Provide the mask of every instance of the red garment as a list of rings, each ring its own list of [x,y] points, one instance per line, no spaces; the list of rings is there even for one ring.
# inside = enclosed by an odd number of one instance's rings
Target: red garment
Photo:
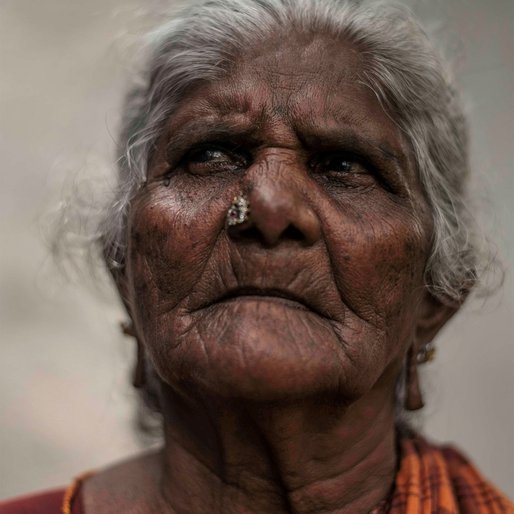
[[[60,489],[52,491],[17,498],[0,504],[0,514],[63,514],[63,503],[67,489]],[[80,489],[77,489],[73,498],[71,514],[84,514]]]
[[[403,438],[400,443],[400,462],[391,496],[369,514],[514,514],[514,506],[510,500],[484,479],[472,464],[453,448],[445,446],[441,447],[429,443],[421,437],[411,434]],[[70,488],[26,497],[0,504],[0,514],[68,514],[62,505],[68,503],[65,499],[71,499],[71,507],[70,514],[84,514],[79,478]]]

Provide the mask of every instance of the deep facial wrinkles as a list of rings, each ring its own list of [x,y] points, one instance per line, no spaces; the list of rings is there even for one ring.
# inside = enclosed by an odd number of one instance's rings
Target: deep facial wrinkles
[[[399,164],[406,162],[401,136],[374,97],[334,63],[344,61],[343,69],[355,69],[354,54],[345,47],[328,48],[324,42],[302,50],[290,45],[268,59],[246,65],[243,61],[228,77],[195,89],[170,121],[168,140],[158,154],[173,160],[218,136],[249,156],[247,168],[202,165],[208,154],[189,165],[186,157],[173,171],[168,190],[155,177],[147,205],[136,214],[144,246],[134,257],[135,284],[158,292],[139,304],[146,349],[154,360],[165,391],[180,392],[187,400],[183,424],[166,423],[166,430],[178,433],[167,449],[171,467],[180,465],[180,442],[187,442],[187,451],[213,471],[207,475],[187,459],[169,480],[178,505],[186,505],[194,495],[198,512],[206,509],[198,491],[207,491],[205,498],[216,498],[213,508],[228,512],[254,508],[274,512],[323,512],[336,506],[371,508],[385,496],[394,473],[394,413],[393,396],[397,376],[419,312],[411,310],[423,278],[415,266],[398,281],[398,273],[424,252],[412,210],[421,200],[416,187],[407,189],[416,199],[405,200],[406,184],[418,180]],[[401,174],[391,191],[375,178],[374,170],[356,157],[357,173],[342,176],[347,166],[316,166],[326,154],[335,152],[347,158],[363,153],[389,177]],[[243,193],[250,199],[252,230],[226,231],[225,215],[234,195]],[[325,74],[321,60],[335,64]],[[171,333],[180,341],[175,347],[170,344]],[[285,300],[273,291],[291,294]],[[379,475],[387,478],[378,484],[373,478]],[[214,433],[205,440],[209,423]],[[156,162],[155,174],[165,168]],[[274,91],[268,78],[278,82]],[[237,485],[224,487],[223,480]],[[162,305],[175,307],[163,312]]]

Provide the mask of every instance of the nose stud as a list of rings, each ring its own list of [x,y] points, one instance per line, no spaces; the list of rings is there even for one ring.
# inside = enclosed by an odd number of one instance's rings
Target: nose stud
[[[233,201],[228,210],[226,216],[226,222],[228,227],[236,226],[244,223],[249,220],[250,210],[250,206],[249,201],[245,195],[241,194],[238,196],[234,197]]]

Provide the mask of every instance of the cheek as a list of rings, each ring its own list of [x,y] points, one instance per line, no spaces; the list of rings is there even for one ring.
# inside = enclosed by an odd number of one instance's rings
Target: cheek
[[[196,381],[206,381],[224,391],[233,391],[236,386],[240,389],[246,384],[249,397],[257,391],[260,395],[268,387],[271,398],[278,391],[299,393],[339,387],[346,397],[356,397],[369,389],[392,361],[396,369],[405,350],[415,319],[416,292],[421,290],[425,250],[423,232],[411,217],[388,208],[363,208],[361,213],[327,204],[321,211],[326,214],[322,220],[325,239],[319,242],[320,264],[327,263],[326,275],[337,288],[341,302],[341,324],[332,331],[305,320],[303,325],[296,322],[288,325],[281,316],[278,326],[268,325],[273,311],[243,336],[234,321],[240,322],[244,314],[205,318],[194,325],[186,308],[186,300],[199,285],[199,279],[213,262],[218,266],[228,255],[222,237],[225,213],[234,192],[228,188],[211,192],[204,188],[199,191],[190,186],[167,188],[154,185],[135,203],[130,215],[130,240],[127,271],[132,280],[131,296],[134,319],[161,377],[169,383],[194,375]],[[305,340],[305,334],[311,333],[314,341]]]
[[[220,201],[204,195],[186,194],[175,189],[161,186],[150,186],[143,196],[136,201],[130,213],[127,271],[131,278],[132,300],[134,313],[137,319],[144,324],[144,333],[152,329],[157,317],[174,309],[188,295],[200,276],[215,245],[224,221]]]
[[[426,227],[411,213],[399,208],[380,208],[375,207],[358,212],[345,209],[343,215],[339,209],[326,224],[330,233],[327,238],[337,287],[346,305],[359,316],[376,326],[380,326],[387,334],[389,345],[400,344],[413,331],[417,310],[417,305],[424,288],[424,270],[428,249]]]

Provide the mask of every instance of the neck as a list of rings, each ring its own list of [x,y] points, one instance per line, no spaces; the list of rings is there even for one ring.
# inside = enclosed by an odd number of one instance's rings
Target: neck
[[[209,512],[216,513],[353,513],[368,512],[387,496],[394,479],[396,460],[394,425],[394,400],[389,392],[391,387],[378,387],[367,395],[349,406],[319,401],[299,401],[269,405],[223,400],[179,394],[166,388],[164,394],[166,444],[162,454],[161,492],[168,510],[176,514]]]

